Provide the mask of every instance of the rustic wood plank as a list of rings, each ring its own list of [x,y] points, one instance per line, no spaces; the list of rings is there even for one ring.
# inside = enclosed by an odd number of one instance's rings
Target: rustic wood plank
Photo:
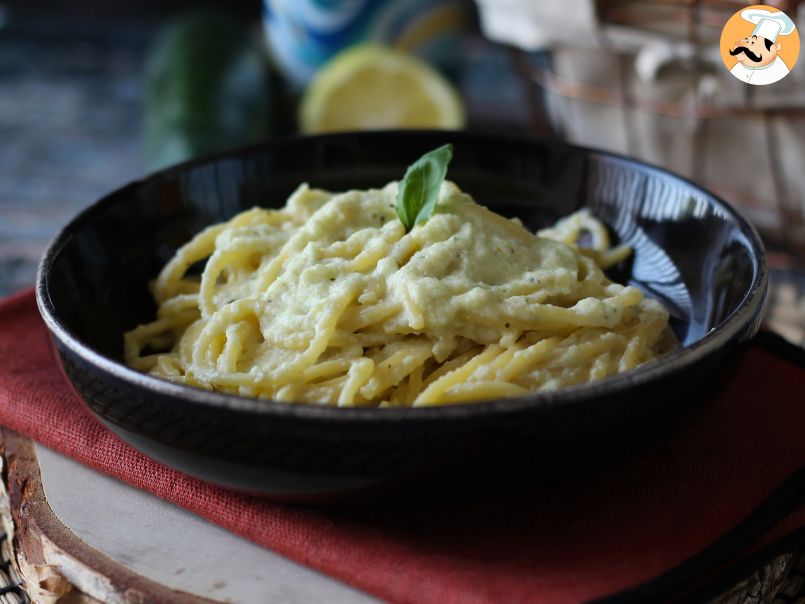
[[[33,442],[2,427],[0,434],[2,438],[4,457],[7,463],[7,481],[11,513],[15,528],[13,542],[22,586],[34,601],[46,604],[58,602],[68,594],[72,594],[72,601],[99,602],[114,604],[221,604],[215,601],[166,588],[135,573],[89,546],[66,527],[53,513],[45,498]]]

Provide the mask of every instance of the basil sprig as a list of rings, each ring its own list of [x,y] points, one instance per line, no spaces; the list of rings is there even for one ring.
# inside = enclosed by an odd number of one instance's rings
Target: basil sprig
[[[416,225],[426,220],[434,212],[441,185],[446,176],[448,165],[452,158],[452,144],[446,144],[425,154],[415,162],[408,167],[404,177],[399,184],[396,203],[396,213],[408,232]]]

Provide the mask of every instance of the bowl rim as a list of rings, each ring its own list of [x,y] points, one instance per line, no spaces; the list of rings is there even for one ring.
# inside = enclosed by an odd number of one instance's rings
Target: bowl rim
[[[601,394],[615,394],[647,383],[666,374],[678,372],[736,340],[738,334],[760,315],[767,294],[768,272],[765,247],[755,228],[727,202],[688,179],[656,165],[613,152],[535,136],[467,130],[378,130],[279,137],[263,142],[189,160],[146,175],[110,192],[81,211],[60,230],[48,246],[38,265],[35,293],[39,311],[51,335],[59,344],[90,365],[151,395],[170,397],[190,409],[200,407],[270,417],[354,424],[383,424],[391,422],[429,423],[446,420],[474,420],[490,416],[515,415],[583,403]],[[401,138],[419,138],[425,136],[446,138],[458,143],[462,139],[487,140],[505,144],[538,145],[557,147],[588,158],[597,156],[646,169],[664,178],[670,178],[685,184],[706,197],[708,205],[716,207],[734,221],[752,250],[753,279],[741,301],[727,316],[700,339],[634,369],[596,381],[522,396],[426,407],[377,408],[373,407],[338,407],[333,405],[309,403],[290,403],[211,391],[165,380],[142,373],[96,351],[69,331],[59,318],[49,296],[49,279],[53,264],[78,229],[106,208],[147,183],[174,176],[190,169],[226,159],[239,158],[293,144],[310,144],[330,140]]]

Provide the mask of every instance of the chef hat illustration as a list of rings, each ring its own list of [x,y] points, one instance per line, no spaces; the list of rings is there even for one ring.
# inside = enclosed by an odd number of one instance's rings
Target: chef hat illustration
[[[753,8],[744,10],[741,13],[742,18],[756,25],[751,35],[762,37],[774,42],[779,35],[788,35],[793,32],[795,28],[795,23],[782,11],[774,12],[765,9]]]

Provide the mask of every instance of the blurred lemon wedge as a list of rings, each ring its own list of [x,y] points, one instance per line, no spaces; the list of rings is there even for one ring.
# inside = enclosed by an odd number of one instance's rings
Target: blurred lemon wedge
[[[401,51],[378,45],[360,45],[339,53],[319,70],[304,92],[298,116],[302,132],[309,133],[357,130],[408,128],[432,128],[455,129],[463,127],[465,120],[465,110],[458,92],[441,74],[420,59]]]

